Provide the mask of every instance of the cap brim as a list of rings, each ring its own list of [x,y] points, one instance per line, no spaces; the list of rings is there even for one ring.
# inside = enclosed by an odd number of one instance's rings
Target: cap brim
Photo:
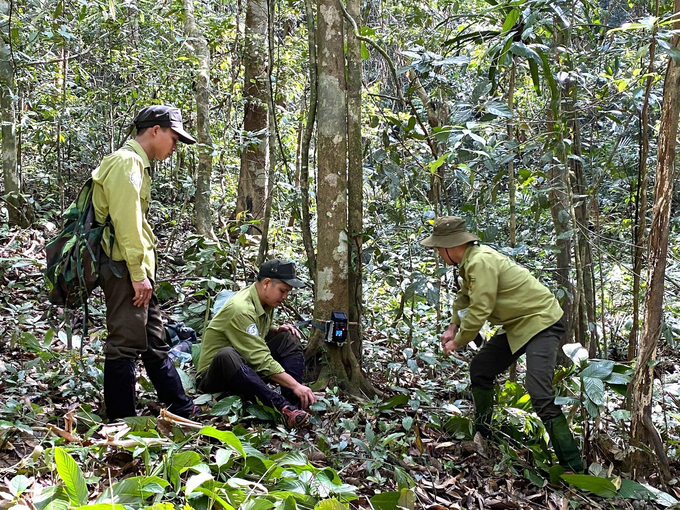
[[[475,242],[481,240],[476,236],[468,232],[460,232],[460,233],[444,236],[436,236],[432,235],[419,242],[422,246],[438,248],[451,248],[471,242]]]
[[[301,288],[305,286],[305,283],[295,278],[296,279],[281,279],[281,281],[295,288]]]
[[[197,141],[190,135],[187,132],[180,128],[171,125],[171,129],[179,135],[179,141],[180,141],[186,144],[195,144]]]

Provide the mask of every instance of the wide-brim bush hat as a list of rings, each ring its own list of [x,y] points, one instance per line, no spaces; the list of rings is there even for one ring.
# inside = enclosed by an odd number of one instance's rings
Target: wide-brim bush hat
[[[463,218],[452,216],[446,216],[435,219],[432,235],[421,241],[421,245],[429,247],[442,248],[451,248],[471,242],[479,241],[479,238],[467,231],[465,221]]]

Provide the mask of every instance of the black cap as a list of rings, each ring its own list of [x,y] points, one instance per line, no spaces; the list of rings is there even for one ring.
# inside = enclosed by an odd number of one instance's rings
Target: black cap
[[[138,130],[158,125],[162,127],[169,127],[179,135],[179,140],[187,144],[193,144],[197,141],[184,130],[181,111],[177,108],[164,105],[152,105],[142,109],[133,121],[134,125]]]
[[[296,274],[295,263],[288,261],[283,261],[279,259],[273,259],[263,263],[259,270],[258,277],[263,278],[267,278],[278,279],[291,286],[296,288],[305,287],[304,283],[296,278]]]

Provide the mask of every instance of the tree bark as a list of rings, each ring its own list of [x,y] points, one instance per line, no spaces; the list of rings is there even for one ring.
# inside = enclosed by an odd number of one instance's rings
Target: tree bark
[[[627,360],[632,361],[636,355],[639,326],[639,313],[641,290],[641,277],[644,255],[643,247],[646,240],[646,223],[648,203],[647,198],[648,177],[647,170],[647,160],[649,153],[649,101],[655,74],[654,64],[656,43],[655,35],[657,30],[655,26],[654,34],[651,39],[649,49],[649,61],[643,105],[640,114],[640,149],[638,169],[638,177],[636,199],[636,215],[633,236],[634,245],[633,252],[633,324],[630,331],[627,354]],[[655,4],[655,16],[658,16],[658,0]]]
[[[332,311],[348,312],[349,296],[349,259],[347,205],[347,111],[343,27],[343,15],[337,0],[318,0],[318,109],[323,113],[318,120],[318,170],[317,199],[318,223],[324,227],[318,229],[316,294],[314,315],[317,321],[329,320]],[[325,343],[327,360],[319,377],[321,381],[336,385],[351,394],[373,394],[372,388],[363,375],[356,357],[348,341],[341,346],[331,343]],[[323,341],[319,332],[315,330],[305,355],[309,358],[317,356]]]
[[[362,274],[363,206],[363,155],[361,121],[362,61],[361,54],[361,43],[350,28],[347,32],[347,78],[348,100],[347,109],[348,153],[348,230],[350,238],[349,249],[350,258],[349,263],[349,332],[352,349],[357,359],[361,361],[362,351],[362,337],[363,333],[361,323],[363,306],[362,299]],[[361,12],[361,0],[347,0],[347,12],[353,19],[360,20]]]
[[[634,446],[643,446],[635,451],[631,457],[632,466],[651,465],[646,446],[653,445],[656,451],[660,468],[667,482],[670,478],[670,471],[663,443],[651,419],[654,373],[654,364],[663,321],[663,296],[673,189],[673,182],[676,142],[680,109],[680,67],[673,60],[669,59],[663,90],[663,103],[658,144],[658,163],[655,180],[652,222],[650,226],[647,280],[647,288],[645,296],[643,326],[635,372],[631,384],[633,389],[631,404],[631,441]],[[680,11],[680,0],[674,0],[674,11],[677,15]],[[677,48],[680,42],[680,36],[674,35],[672,44]],[[680,29],[680,23],[675,23],[674,30]]]
[[[244,82],[243,95],[245,102],[243,132],[244,140],[241,157],[241,164],[235,214],[246,212],[255,220],[263,217],[266,202],[269,167],[267,131],[269,127],[268,122],[269,87],[268,80],[268,6],[266,0],[248,0],[246,8],[244,62]]]
[[[9,41],[9,22],[5,20],[2,24],[2,37],[0,37],[0,103],[2,126],[2,155],[4,188],[10,224],[20,226],[24,228],[30,225],[29,215],[24,209],[25,204],[21,197],[21,180],[17,162],[17,150],[15,108],[15,100],[16,94],[14,76],[14,68],[10,45],[4,41]],[[6,3],[7,10],[11,9],[11,3]],[[8,19],[11,19],[8,13]]]
[[[304,132],[301,142],[300,173],[301,206],[302,220],[301,226],[304,245],[307,257],[307,265],[311,277],[316,278],[316,256],[311,232],[309,200],[309,174],[310,144],[316,119],[317,99],[317,64],[315,14],[312,0],[305,0],[306,18],[308,34],[309,69],[309,104]]]
[[[210,202],[212,165],[212,142],[210,132],[210,51],[205,38],[197,28],[194,17],[194,9],[193,0],[184,0],[185,18],[185,31],[192,41],[199,66],[196,81],[197,139],[199,159],[196,182],[195,209],[194,223],[198,233],[206,237],[215,238],[212,225],[212,218]]]

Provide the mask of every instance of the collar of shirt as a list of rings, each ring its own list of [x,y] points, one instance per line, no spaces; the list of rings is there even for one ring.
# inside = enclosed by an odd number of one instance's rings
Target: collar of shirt
[[[255,311],[257,316],[259,317],[263,315],[266,315],[271,313],[273,309],[269,306],[263,307],[256,288],[255,284],[252,284],[250,288],[250,297],[255,307]]]
[[[459,269],[463,269],[473,252],[479,249],[479,245],[472,244],[468,246],[468,247],[465,251],[462,259],[459,265]]]
[[[128,140],[124,146],[132,150],[138,154],[142,159],[144,166],[144,168],[149,169],[150,167],[150,163],[147,154],[138,142],[134,140]]]

